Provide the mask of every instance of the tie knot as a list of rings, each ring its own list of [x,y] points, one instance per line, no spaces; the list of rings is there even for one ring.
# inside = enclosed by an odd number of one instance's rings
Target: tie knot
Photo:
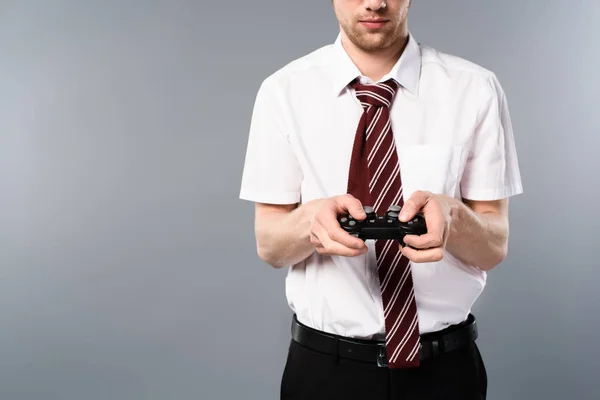
[[[355,90],[357,98],[365,108],[370,106],[381,107],[390,107],[395,94],[398,88],[398,84],[394,79],[390,79],[384,82],[375,84],[362,84],[356,79],[351,85]]]

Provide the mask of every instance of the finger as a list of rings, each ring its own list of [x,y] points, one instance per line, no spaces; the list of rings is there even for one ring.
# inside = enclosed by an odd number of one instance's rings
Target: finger
[[[408,235],[404,238],[408,239],[408,244],[418,248],[428,248],[442,246],[447,229],[447,224],[442,212],[441,208],[430,202],[425,209],[423,214],[426,224],[427,232],[421,235]]]
[[[331,230],[327,228],[329,237],[332,241],[336,242],[348,248],[360,250],[365,250],[367,246],[365,242],[361,239],[351,235],[347,232],[341,229],[338,224],[338,228],[332,227]]]
[[[365,250],[366,246],[365,242],[361,239],[351,235],[343,229],[340,226],[335,210],[331,210],[330,212],[321,214],[323,215],[318,221],[321,228],[325,231],[328,238],[348,248],[361,250]]]
[[[322,227],[322,225],[317,222],[315,222],[312,227],[311,234],[311,241],[315,247],[324,247],[324,242],[323,244],[324,239],[327,235],[327,234],[326,230]]]
[[[402,240],[408,245],[420,249],[425,249],[437,247],[442,246],[443,242],[443,238],[442,235],[430,232],[423,235],[406,235]]]
[[[333,240],[328,236],[328,232],[326,230],[323,226],[318,226],[314,228],[314,235],[318,244],[315,247],[318,253],[324,255],[331,255],[354,256],[359,255],[363,253],[363,251],[356,249],[349,248]]]
[[[366,214],[364,211],[362,202],[360,200],[349,194],[346,194],[335,199],[336,204],[338,205],[338,209],[336,211],[338,214],[347,213],[353,217],[358,220],[362,220],[366,218]]]
[[[348,248],[360,250],[365,250],[366,246],[367,247],[365,242],[361,239],[351,235],[340,227],[337,219],[332,221],[327,221],[323,226],[327,233],[329,239],[338,243]]]
[[[327,222],[315,224],[313,228],[313,232],[322,247],[337,254],[344,255],[359,255],[365,253],[367,250],[367,244],[362,240],[349,234],[349,233],[342,229],[335,218],[335,224],[332,224],[333,228],[329,228]],[[331,221],[331,218],[326,218],[326,221]]]
[[[405,247],[401,249],[402,254],[408,258],[412,261],[416,263],[433,262],[437,262],[443,260],[443,248],[439,247],[423,250],[417,250],[409,247]]]
[[[405,201],[398,219],[403,222],[406,222],[412,219],[417,213],[420,209],[426,205],[429,199],[429,192],[421,191],[415,191],[410,197],[409,199]]]
[[[336,255],[344,256],[349,257],[353,257],[365,254],[367,250],[362,250],[350,248],[346,247],[339,243],[329,239],[330,240],[324,240],[324,246],[321,250],[317,249],[321,254]]]
[[[315,234],[311,232],[310,237],[311,245],[312,243],[315,248],[322,248],[323,246],[319,239],[318,238]]]
[[[327,228],[321,224],[316,224],[313,228],[313,232],[321,246],[316,248],[318,251],[320,247],[322,253],[327,254],[335,254],[349,256],[357,256],[365,253],[368,249],[365,243],[360,239],[352,236],[339,227],[339,223],[337,229],[342,232],[339,233],[342,243],[339,242],[331,237]],[[348,237],[351,240],[350,245],[346,245]]]

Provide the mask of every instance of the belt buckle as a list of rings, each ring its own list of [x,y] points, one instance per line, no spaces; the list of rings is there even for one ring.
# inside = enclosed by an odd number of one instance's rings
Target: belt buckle
[[[388,362],[386,352],[386,345],[387,344],[383,343],[378,345],[379,349],[377,357],[377,363],[378,367],[388,367]]]
[[[443,345],[442,340],[444,339],[436,339],[431,342],[431,346],[432,356],[436,357],[442,354],[444,349],[443,350]]]

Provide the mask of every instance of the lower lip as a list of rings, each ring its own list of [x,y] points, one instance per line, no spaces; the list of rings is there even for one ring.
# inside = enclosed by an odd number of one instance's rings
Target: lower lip
[[[372,29],[380,28],[384,26],[386,22],[386,21],[375,22],[371,22],[361,21],[361,24],[366,27]]]

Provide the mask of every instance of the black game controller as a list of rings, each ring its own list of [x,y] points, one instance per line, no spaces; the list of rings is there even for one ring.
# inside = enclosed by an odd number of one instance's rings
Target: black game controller
[[[405,235],[421,235],[427,233],[426,222],[422,214],[418,213],[412,220],[405,222],[401,222],[398,218],[401,208],[399,205],[391,205],[383,216],[377,216],[374,210],[371,206],[364,206],[363,208],[367,216],[364,220],[357,220],[348,214],[338,217],[338,221],[343,229],[350,234],[363,240],[369,239],[384,240],[395,240],[399,241],[402,247],[406,246],[403,240]]]

